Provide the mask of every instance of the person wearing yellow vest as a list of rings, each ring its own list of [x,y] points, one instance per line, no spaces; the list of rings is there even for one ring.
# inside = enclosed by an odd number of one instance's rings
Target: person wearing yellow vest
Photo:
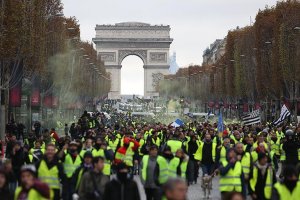
[[[64,168],[64,173],[65,171],[66,178],[65,182],[63,186],[63,199],[65,200],[69,200],[71,197],[72,193],[71,188],[72,176],[76,169],[81,166],[82,160],[82,159],[78,152],[78,143],[77,143],[74,141],[73,140],[70,144],[66,144],[58,154],[58,156],[63,164]]]
[[[114,152],[108,147],[106,142],[100,138],[97,138],[96,143],[94,149],[94,150],[92,153],[93,157],[97,157],[100,156],[104,158],[104,166],[103,171],[102,171],[104,175],[110,176],[111,174],[111,164],[114,158]]]
[[[65,178],[64,171],[62,164],[60,163],[55,155],[56,154],[56,150],[55,145],[50,143],[46,147],[45,155],[44,158],[39,161],[36,165],[37,173],[38,178],[45,183],[47,183],[51,190],[52,190],[53,196],[53,200],[60,200],[60,194],[61,182],[62,184]]]
[[[176,177],[181,177],[180,160],[177,156],[176,158],[171,151],[171,149],[168,145],[167,147],[165,147],[163,152],[163,156],[166,160],[168,165],[168,175],[169,179],[171,177],[175,178]]]
[[[141,167],[141,172],[140,174],[141,180],[145,190],[147,200],[160,200],[161,195],[160,186],[164,184],[167,181],[168,177],[168,166],[167,161],[163,157],[158,155],[158,148],[156,145],[152,145],[149,150],[149,155],[144,155],[142,159],[140,167]]]
[[[139,160],[140,162],[144,154],[141,150],[143,146],[145,143],[145,141],[141,133],[139,131],[136,135],[135,139],[138,143],[139,141],[138,155],[139,155],[138,158],[139,156]]]
[[[274,186],[272,191],[272,195],[271,199],[274,200],[298,200],[300,196],[300,182],[298,178],[299,174],[293,165],[286,165],[284,169],[282,174],[283,176],[283,181],[281,182],[277,182]]]
[[[203,141],[199,146],[197,151],[195,154],[194,158],[200,162],[201,164],[202,171],[204,176],[205,174],[210,175],[214,172],[215,167],[216,155],[216,150],[217,144],[213,142],[212,143],[211,135],[208,133],[206,133]]]
[[[245,136],[245,144],[246,142],[245,146],[244,150],[245,148],[245,152],[247,152],[251,153],[251,152],[253,148],[254,140],[253,135],[252,137],[249,133],[248,136]]]
[[[152,145],[155,145],[159,147],[157,148],[160,148],[161,142],[160,138],[158,137],[158,133],[155,129],[153,132],[152,130],[151,141]]]
[[[241,134],[238,130],[234,130],[234,131],[230,136],[230,137],[235,145],[237,142],[242,142],[243,137],[242,139]]]
[[[242,165],[242,169],[244,174],[245,180],[247,181],[249,180],[250,170],[252,164],[252,160],[251,156],[249,152],[245,152],[244,149],[244,145],[242,143],[238,143],[235,145],[235,149],[237,156],[238,161],[240,161]]]
[[[179,140],[179,134],[180,134],[179,132],[175,132],[172,137],[172,139],[168,140],[166,143],[166,145],[170,147],[171,148],[171,152],[174,154],[175,154],[177,150],[182,148],[182,141]]]
[[[15,190],[14,199],[15,200],[25,200],[23,199],[30,200],[42,200],[51,199],[51,192],[49,187],[47,184],[40,181],[36,178],[36,169],[34,165],[25,165],[21,168],[20,179],[20,186]]]
[[[88,138],[89,139],[85,139],[87,140],[85,141],[83,149],[80,151],[80,156],[83,157],[85,153],[85,152],[90,151],[88,152],[93,152],[94,148],[93,147],[93,143],[92,139]]]
[[[276,134],[278,138],[283,139],[285,136],[284,132],[282,131],[282,127],[277,127],[277,129]]]
[[[178,149],[176,152],[175,156],[180,159],[179,168],[180,166],[180,176],[185,179],[186,179],[187,165],[188,165],[189,157],[190,156],[186,155],[182,149]]]
[[[105,186],[109,181],[109,177],[103,174],[102,171],[104,167],[104,158],[99,156],[93,158],[93,170],[91,170],[83,174],[80,185],[78,191],[79,199],[82,200],[95,200],[102,199],[104,192]]]
[[[40,160],[41,160],[45,151],[45,149],[43,148],[41,148],[41,141],[39,140],[37,140],[34,145],[34,148],[31,148],[29,152],[29,155],[33,156],[32,157],[32,162],[30,163],[35,163]]]
[[[120,140],[119,138],[115,138],[117,137],[113,134],[109,137],[108,144],[110,148],[111,148],[114,153],[115,153],[119,144]]]
[[[268,162],[268,158],[266,154],[264,153],[259,153],[258,156],[258,160],[253,166],[253,168],[250,175],[249,188],[249,192],[253,200],[259,200],[264,199],[262,200],[267,200],[271,199],[272,189],[273,186],[276,181],[276,173]]]
[[[272,132],[271,131],[270,140],[270,146],[271,152],[272,150],[275,154],[275,155],[277,158],[278,160],[280,157],[280,146],[281,142],[280,144],[281,138],[279,137],[277,137],[276,133]]]
[[[196,184],[197,182],[199,167],[199,166],[196,159],[195,160],[194,156],[197,150],[201,143],[201,142],[194,133],[191,133],[190,136],[190,140],[185,143],[185,150],[189,158],[187,169],[187,174],[188,184],[190,185],[194,183]]]
[[[256,149],[257,148],[259,144],[263,144],[266,150],[267,148],[268,150],[268,145],[265,141],[265,135],[266,133],[267,135],[266,130],[263,130],[266,132],[261,132],[261,134],[257,136],[257,140],[253,145],[253,149]]]
[[[268,157],[268,162],[272,164],[273,168],[273,169],[277,171],[279,167],[278,166],[278,162],[277,158],[274,153],[273,151],[269,152],[266,148],[265,150],[265,145],[262,143],[260,143],[257,148],[252,151],[251,154],[252,158],[252,162],[255,163],[257,161],[258,157],[258,153],[266,153],[266,154]]]
[[[221,162],[226,160],[226,158],[227,150],[230,149],[231,145],[230,144],[230,138],[228,137],[224,137],[223,140],[223,142],[222,146],[217,149],[216,161],[216,165],[217,164],[219,165]]]
[[[77,168],[72,177],[72,183],[73,189],[71,190],[75,193],[72,195],[74,198],[74,194],[78,196],[78,191],[81,181],[83,175],[87,172],[93,170],[93,162],[92,164],[93,157],[92,153],[90,151],[86,151],[83,158],[83,162],[79,168]]]
[[[243,173],[242,166],[241,162],[237,160],[237,156],[234,150],[235,149],[229,149],[227,153],[226,161],[223,161],[219,169],[220,173],[219,187],[221,194],[222,199],[224,199],[227,194],[231,192],[237,192],[242,193],[244,197],[246,196],[245,187],[244,175]]]
[[[117,164],[123,162],[129,167],[133,168],[133,160],[134,152],[138,150],[139,146],[139,143],[135,140],[131,138],[128,137],[124,137],[123,142],[124,145],[118,149],[115,155],[115,158],[114,163]]]

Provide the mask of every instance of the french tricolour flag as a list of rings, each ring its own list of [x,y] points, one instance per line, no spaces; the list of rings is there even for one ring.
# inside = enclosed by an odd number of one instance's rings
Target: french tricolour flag
[[[179,127],[185,124],[184,123],[182,120],[178,119],[177,119],[170,125],[174,127]]]

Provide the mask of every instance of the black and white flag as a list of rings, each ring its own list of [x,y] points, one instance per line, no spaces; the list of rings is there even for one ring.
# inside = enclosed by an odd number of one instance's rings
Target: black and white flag
[[[285,119],[291,115],[290,111],[288,109],[285,104],[284,104],[281,109],[281,111],[279,119],[278,119],[272,123],[275,127],[276,126],[282,123]]]
[[[242,120],[245,126],[256,124],[261,122],[261,115],[260,110],[257,110],[253,111],[243,116],[242,115]]]

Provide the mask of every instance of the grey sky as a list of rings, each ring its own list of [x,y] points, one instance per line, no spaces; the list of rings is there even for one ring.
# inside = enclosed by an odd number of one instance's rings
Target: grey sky
[[[267,5],[272,6],[276,4],[276,0],[61,0],[64,4],[64,14],[67,16],[74,16],[78,19],[81,26],[81,36],[83,40],[91,40],[95,35],[95,24],[112,24],[120,22],[133,21],[144,22],[152,24],[167,24],[171,26],[171,36],[174,40],[171,46],[171,53],[176,50],[177,56],[177,61],[180,67],[188,66],[190,64],[201,64],[202,60],[202,52],[216,39],[222,38],[226,36],[228,30],[236,28],[238,26],[242,27],[250,24],[250,15],[253,22],[258,9],[262,9]]]

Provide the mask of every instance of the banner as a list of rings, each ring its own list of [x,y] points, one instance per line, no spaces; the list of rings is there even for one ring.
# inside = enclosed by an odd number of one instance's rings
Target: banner
[[[22,83],[20,83],[18,84],[12,88],[10,88],[9,93],[9,105],[12,107],[20,107],[21,105],[21,91]]]
[[[48,95],[44,97],[43,100],[43,106],[49,108],[53,107],[52,106],[52,95]]]
[[[32,77],[32,82],[31,99],[31,105],[32,107],[36,107],[40,106],[40,100],[41,102],[40,93],[40,78],[36,75]]]
[[[40,90],[38,89],[34,89],[36,90],[32,91],[31,98],[31,106],[35,107],[40,106]]]

